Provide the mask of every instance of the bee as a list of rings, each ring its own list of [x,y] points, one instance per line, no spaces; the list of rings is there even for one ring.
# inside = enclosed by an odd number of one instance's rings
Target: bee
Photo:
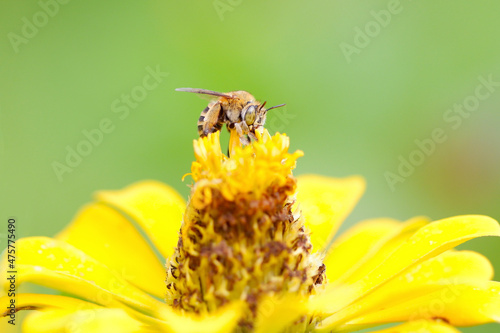
[[[267,111],[276,108],[284,106],[285,104],[277,105],[267,109],[264,108],[266,101],[262,103],[258,102],[251,94],[245,91],[234,91],[223,93],[203,89],[189,88],[177,88],[176,91],[182,91],[210,96],[211,101],[206,108],[202,111],[198,121],[198,132],[201,138],[209,134],[220,130],[225,123],[229,131],[235,130],[239,137],[241,143],[245,145],[250,143],[249,139],[256,140],[255,131],[262,133],[266,118]]]

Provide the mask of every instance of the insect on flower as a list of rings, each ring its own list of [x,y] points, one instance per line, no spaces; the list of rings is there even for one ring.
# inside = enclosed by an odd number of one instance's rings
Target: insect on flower
[[[256,140],[255,131],[262,133],[266,118],[267,112],[272,109],[284,106],[285,104],[277,105],[267,109],[264,108],[266,101],[262,103],[258,102],[251,94],[245,91],[234,91],[223,93],[203,89],[191,88],[177,88],[176,91],[182,91],[211,96],[211,101],[208,105],[202,112],[198,121],[198,130],[200,137],[204,137],[211,133],[221,130],[222,126],[226,124],[229,131],[235,129],[242,144],[247,145],[251,142],[249,139]]]
[[[171,187],[156,181],[142,181],[120,190],[99,191],[94,202],[83,207],[71,224],[53,238],[36,236],[16,240],[16,247],[23,249],[23,255],[16,258],[16,287],[27,282],[58,290],[64,295],[22,293],[11,294],[12,280],[3,278],[0,288],[0,329],[14,322],[16,311],[32,311],[23,320],[22,331],[28,333],[68,332],[73,326],[81,333],[147,333],[158,332],[181,333],[346,333],[393,323],[404,323],[376,333],[458,333],[454,326],[470,326],[500,321],[500,282],[492,281],[493,267],[486,257],[472,251],[457,251],[454,247],[470,239],[486,236],[500,236],[500,225],[493,218],[477,215],[457,216],[432,222],[425,217],[416,217],[404,222],[386,218],[369,219],[335,237],[341,223],[362,195],[366,184],[362,177],[333,178],[315,175],[295,176],[293,172],[303,151],[290,151],[290,138],[284,134],[270,134],[263,126],[267,110],[246,91],[237,91],[224,94],[191,88],[180,90],[219,97],[206,108],[200,119],[200,139],[192,141],[195,160],[191,163],[192,190],[187,202]],[[8,247],[0,255],[0,277],[13,277]],[[230,155],[223,155],[219,131],[225,122],[230,132]]]

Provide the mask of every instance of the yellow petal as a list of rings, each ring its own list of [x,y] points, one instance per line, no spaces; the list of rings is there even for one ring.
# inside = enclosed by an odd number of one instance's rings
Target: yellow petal
[[[238,302],[237,302],[222,308],[211,314],[197,315],[187,315],[183,316],[179,315],[168,308],[163,308],[159,314],[164,323],[162,326],[164,331],[176,333],[197,333],[202,332],[219,333],[234,332],[239,319],[241,318],[242,312],[242,304]]]
[[[376,331],[372,333],[461,333],[457,329],[445,323],[440,322],[420,320],[406,323],[397,326],[382,330]]]
[[[78,299],[70,297],[54,295],[21,293],[16,295],[15,302],[16,311],[25,310],[32,310],[53,309],[57,308],[71,310],[79,310],[100,308],[98,305]],[[4,296],[0,298],[0,307],[5,310],[2,316],[4,316],[11,313],[9,307],[12,297]]]
[[[116,332],[125,333],[154,332],[138,321],[132,318],[124,311],[120,309],[98,308],[100,309],[93,309],[76,311],[63,309],[36,312],[29,315],[23,322],[23,332],[32,333],[55,333],[59,332],[64,333],[70,332],[89,333],[103,333]]]
[[[486,282],[493,277],[493,269],[487,258],[475,252],[469,251],[448,251],[436,257],[426,261],[414,267],[403,274],[383,285],[373,292],[360,299],[350,306],[327,318],[323,323],[324,328],[339,330],[351,330],[353,325],[358,323],[360,317],[368,316],[383,309],[389,309],[403,302],[409,302],[424,295],[443,289],[443,286],[450,286],[450,290],[440,296],[451,301],[457,298],[450,294],[454,284]],[[363,325],[372,326],[380,322],[372,323],[363,321]],[[376,318],[382,322],[392,322],[380,317]],[[406,320],[416,318],[406,318]],[[349,322],[343,325],[342,323]]]
[[[488,217],[480,216],[460,216],[434,222],[423,227],[401,244],[384,262],[368,273],[361,279],[353,283],[344,285],[343,291],[339,291],[339,286],[332,288],[321,296],[315,297],[311,303],[311,308],[327,314],[337,313],[351,303],[373,291],[378,287],[422,262],[473,238],[484,236],[500,236],[500,227],[496,221]]]
[[[410,267],[424,261],[448,250],[466,241],[477,237],[488,236],[500,236],[500,227],[497,221],[485,216],[459,216],[438,221],[429,224],[421,228],[414,234],[399,246],[396,251],[381,264],[357,283],[357,286],[363,294],[369,290],[394,277]]]
[[[343,276],[343,280],[345,281],[349,280],[349,284],[353,282],[363,278],[374,269],[383,263],[388,258],[404,243],[420,229],[428,224],[429,220],[424,217],[415,217],[401,224],[394,230],[394,233],[383,240],[365,256],[353,270]]]
[[[240,137],[235,129],[230,131],[230,136],[228,148],[230,154],[228,155],[231,156],[235,156],[236,154],[237,148],[242,147],[242,144],[240,140]]]
[[[104,308],[94,303],[88,302],[75,298],[57,295],[37,294],[32,294],[22,293],[16,295],[15,302],[15,310],[8,309],[11,302],[11,297],[6,296],[0,297],[0,306],[3,308],[8,310],[3,313],[3,316],[9,316],[17,311],[26,310],[31,310],[46,311],[50,312],[54,310],[62,310],[70,312],[91,313],[84,311],[91,310],[104,309]],[[161,327],[164,323],[158,320],[148,317],[128,308],[124,308],[122,309],[129,312],[130,318],[133,318],[141,320],[146,323],[152,323],[157,327]],[[53,318],[53,322],[57,322],[59,320]],[[38,325],[33,326],[38,328]]]
[[[454,282],[463,281],[490,281],[493,277],[493,268],[489,260],[484,256],[476,252],[470,251],[460,251],[450,250],[415,266],[379,288],[376,292],[384,291],[393,292],[398,289],[402,291],[406,289],[410,289],[417,285],[449,280]]]
[[[20,316],[16,316],[15,324],[16,325],[14,325],[8,322],[13,319],[9,318],[10,317],[4,318],[0,318],[0,332],[5,333],[20,333],[19,324],[22,319]]]
[[[56,238],[74,246],[114,270],[129,282],[151,294],[163,299],[165,291],[165,270],[163,265],[145,240],[130,222],[121,214],[112,208],[103,204],[95,203],[84,207],[69,226],[56,236]]]
[[[311,240],[313,247],[313,251],[322,250],[327,246],[345,218],[352,210],[365,190],[365,182],[363,178],[355,176],[339,179],[314,175],[303,175],[298,177],[297,190],[297,201],[304,217],[306,226],[311,230]]]
[[[185,202],[181,196],[172,188],[162,183],[154,181],[143,181],[131,185],[121,190],[113,191],[101,191],[96,194],[97,199],[117,208],[128,214],[138,223],[161,253],[165,258],[171,255],[177,243],[179,237],[178,233],[181,225],[182,218],[185,208]]]
[[[154,313],[155,309],[165,305],[128,283],[124,278],[101,263],[90,257],[80,250],[64,242],[46,237],[32,237],[19,239],[16,243],[18,253],[16,265],[18,270],[17,283],[31,282],[69,293],[88,300],[94,303],[106,306],[121,307],[125,304],[144,313]],[[6,276],[7,266],[7,256],[4,251],[0,264],[0,276]],[[4,290],[8,289],[10,282],[6,279],[3,283]]]
[[[400,224],[398,221],[390,219],[374,219],[361,222],[357,224],[344,233],[338,238],[334,242],[330,248],[324,262],[326,266],[326,274],[329,281],[332,282],[341,278],[341,276],[346,275],[358,266],[362,259],[366,257],[371,251],[377,251],[386,239],[394,234]]]
[[[358,318],[351,323],[358,325],[377,324],[422,319],[438,319],[456,326],[468,326],[477,325],[494,322],[500,322],[500,282],[482,282],[463,284],[440,285],[431,292],[422,292],[409,299],[398,304],[369,314],[365,316]]]
[[[32,237],[18,240],[16,244],[19,250],[16,264],[18,285],[26,282],[30,282],[65,292],[90,301],[97,308],[97,304],[112,308],[118,308],[125,311],[131,318],[166,332],[182,333],[203,331],[207,327],[214,332],[227,332],[232,330],[241,316],[241,306],[237,303],[214,314],[202,316],[186,316],[179,314],[165,304],[151,297],[129,283],[107,267],[74,247],[61,241],[44,237]],[[48,296],[44,298],[37,296],[21,296],[28,298],[21,300],[21,304],[29,304],[33,306],[42,305],[46,307],[70,307],[74,312],[74,307],[82,304],[75,300],[60,296]],[[6,255],[4,252],[1,263],[0,275],[5,276],[7,269]],[[67,313],[46,319],[48,324],[51,320],[65,322]],[[7,290],[10,282],[6,280],[3,285],[3,289]],[[85,301],[83,311],[88,309]],[[2,297],[0,304],[6,301]]]
[[[257,311],[256,329],[254,333],[278,333],[282,332],[294,322],[298,320],[302,315],[306,313],[306,308],[305,303],[300,298],[293,295],[289,295],[286,297],[280,298],[272,297],[268,297],[260,301],[259,307]],[[299,330],[296,326],[294,331],[306,332],[305,326]],[[308,325],[305,319],[302,325]]]

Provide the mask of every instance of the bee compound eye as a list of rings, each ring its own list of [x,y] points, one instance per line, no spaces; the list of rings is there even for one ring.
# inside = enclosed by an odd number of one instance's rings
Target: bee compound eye
[[[254,123],[256,118],[256,107],[252,105],[252,106],[249,107],[245,113],[244,118],[245,121],[247,125],[250,125]]]

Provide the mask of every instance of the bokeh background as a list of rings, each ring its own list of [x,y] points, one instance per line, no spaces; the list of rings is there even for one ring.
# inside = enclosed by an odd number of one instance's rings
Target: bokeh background
[[[68,223],[80,207],[91,200],[92,193],[100,189],[118,189],[141,179],[157,179],[172,185],[187,198],[189,180],[181,181],[193,158],[192,140],[197,137],[196,122],[206,102],[191,94],[174,92],[176,87],[195,87],[223,91],[244,89],[273,105],[287,102],[286,108],[273,110],[268,116],[268,129],[290,134],[293,148],[305,151],[295,173],[316,173],[339,177],[358,173],[367,179],[367,192],[344,226],[366,218],[386,216],[402,219],[424,214],[436,219],[462,214],[485,214],[500,220],[500,84],[499,2],[494,0],[441,2],[423,1],[266,1],[262,0],[178,1],[67,1],[50,8],[51,1],[0,1],[0,208],[5,227],[8,215],[18,218],[18,236],[54,235]],[[500,272],[500,239],[479,239],[461,246],[485,253]],[[87,146],[85,133],[98,128],[103,120],[109,128],[98,143]],[[64,170],[68,151],[79,148],[88,154]],[[462,330],[466,332],[497,332],[500,326],[490,325]],[[436,130],[441,133],[439,142],[428,143]],[[145,79],[153,71],[161,72],[156,81]],[[465,102],[471,111],[457,111]],[[482,100],[474,99],[479,88]],[[51,11],[52,16],[39,13]]]

